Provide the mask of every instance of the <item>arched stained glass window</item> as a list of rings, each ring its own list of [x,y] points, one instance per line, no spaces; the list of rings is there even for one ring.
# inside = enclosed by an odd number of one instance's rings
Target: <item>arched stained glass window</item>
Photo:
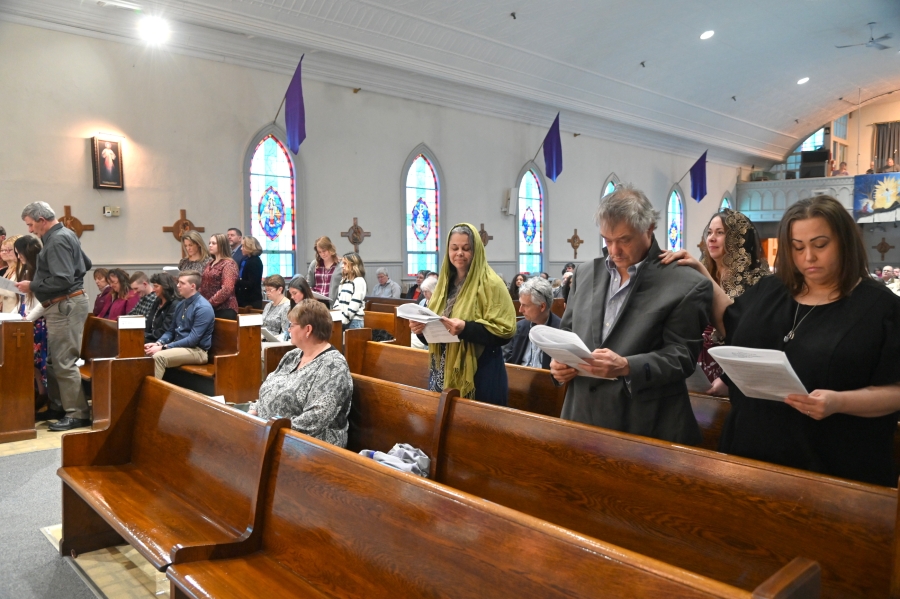
[[[439,242],[440,238],[439,223],[440,183],[435,165],[425,155],[420,153],[413,160],[407,171],[405,190],[405,225],[407,274],[414,277],[419,270],[438,271]]]
[[[668,200],[667,219],[667,250],[675,251],[683,249],[683,232],[684,224],[683,203],[681,195],[677,189],[673,189],[670,193]]]
[[[518,272],[538,273],[542,271],[543,235],[544,216],[543,205],[543,192],[540,180],[532,168],[525,172],[520,181],[518,195],[518,247],[519,251]]]
[[[261,256],[265,277],[276,273],[289,278],[295,274],[295,191],[293,166],[284,146],[270,133],[260,141],[253,152],[249,171],[251,235],[260,242],[263,252]]]

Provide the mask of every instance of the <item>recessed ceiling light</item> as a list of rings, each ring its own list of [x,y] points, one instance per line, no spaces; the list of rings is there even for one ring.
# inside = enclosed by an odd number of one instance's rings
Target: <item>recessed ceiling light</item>
[[[168,23],[160,17],[150,16],[144,16],[139,23],[139,31],[142,38],[152,44],[161,44],[168,40],[170,35],[170,31]]]
[[[709,39],[714,36],[715,31],[711,30],[708,30],[701,34],[700,38],[701,40],[705,40]]]
[[[798,80],[797,84],[800,85],[807,83],[809,81],[809,77],[805,77]]]

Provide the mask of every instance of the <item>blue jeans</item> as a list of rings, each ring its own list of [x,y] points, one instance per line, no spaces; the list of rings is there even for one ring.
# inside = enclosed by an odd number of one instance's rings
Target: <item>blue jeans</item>
[[[362,328],[364,327],[364,323],[363,319],[357,319],[359,318],[351,320],[350,324],[346,326],[346,329],[353,329]]]

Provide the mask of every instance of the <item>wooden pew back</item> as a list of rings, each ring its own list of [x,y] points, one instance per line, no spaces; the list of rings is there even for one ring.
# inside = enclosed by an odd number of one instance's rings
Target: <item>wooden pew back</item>
[[[581,537],[513,511],[374,464],[358,455],[341,451],[293,431],[282,431],[274,452],[272,470],[265,503],[262,550],[271,560],[293,570],[308,584],[328,595],[354,598],[435,597],[501,597],[584,598],[601,596],[687,597],[746,597],[751,595],[595,540]],[[251,582],[265,596],[266,579]],[[169,578],[184,580],[177,565]]]
[[[563,298],[554,298],[551,305],[551,312],[562,319],[562,317],[565,311],[566,303]],[[514,309],[516,314],[519,315],[520,304],[520,300],[513,300]]]
[[[86,363],[97,358],[110,358],[117,357],[122,358],[143,357],[144,338],[142,329],[120,329],[117,321],[98,318],[89,314],[84,324],[81,357]]]
[[[34,380],[32,375],[34,367],[33,323],[29,321],[5,321],[0,324],[0,443],[10,442],[37,438],[34,423]]]
[[[238,321],[216,318],[214,321],[214,327],[210,349],[208,353],[210,364],[214,363],[215,356],[235,354],[239,351],[239,343],[238,339],[239,325]]]
[[[458,489],[723,582],[751,590],[784,564],[801,555],[822,565],[824,597],[856,596],[886,597],[892,572],[892,542],[895,532],[897,493],[888,489],[848,482],[752,461],[675,446],[671,444],[460,399],[452,401],[444,427],[436,479]]]
[[[365,299],[365,311],[369,311],[369,306],[374,303],[385,305],[398,306],[407,303],[415,303],[416,300],[414,300],[403,298],[388,298],[367,296]]]
[[[366,328],[371,329],[383,329],[393,336],[395,344],[404,347],[410,347],[411,333],[408,319],[398,318],[395,316],[396,309],[392,307],[392,311],[388,313],[383,312],[367,311],[364,316],[364,323]]]

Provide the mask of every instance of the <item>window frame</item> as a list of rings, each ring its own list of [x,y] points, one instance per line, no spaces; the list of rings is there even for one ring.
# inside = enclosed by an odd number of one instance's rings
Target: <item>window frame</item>
[[[256,133],[247,147],[244,155],[243,168],[244,207],[242,211],[243,216],[240,228],[244,235],[249,235],[252,230],[251,224],[255,215],[252,213],[251,172],[252,159],[257,148],[264,139],[271,135],[279,142],[284,149],[292,170],[292,187],[294,202],[293,212],[294,216],[294,268],[295,272],[290,274],[305,276],[305,267],[307,263],[301,256],[305,238],[305,219],[301,218],[303,207],[298,182],[300,174],[300,170],[297,158],[288,148],[286,131],[275,124],[269,124]],[[267,276],[276,273],[266,273]]]
[[[548,200],[549,196],[546,181],[542,171],[535,162],[529,160],[520,170],[515,180],[516,200],[514,226],[515,251],[514,262],[514,271],[516,275],[520,272],[519,268],[521,252],[519,234],[522,215],[519,210],[519,190],[524,177],[530,170],[534,173],[541,189],[542,208],[541,237],[540,268],[539,272],[545,271],[548,263],[547,256],[547,233],[549,229],[548,209],[549,205]]]
[[[406,281],[415,280],[415,276],[407,273],[409,252],[407,240],[406,221],[406,201],[407,179],[409,171],[418,155],[423,155],[430,163],[434,170],[437,181],[436,191],[438,218],[437,223],[438,231],[436,257],[436,269],[439,270],[442,264],[445,241],[443,237],[447,234],[446,221],[446,181],[439,161],[433,151],[423,142],[417,145],[409,154],[403,163],[400,173],[399,189],[401,225],[401,263],[400,268],[402,280]]]

